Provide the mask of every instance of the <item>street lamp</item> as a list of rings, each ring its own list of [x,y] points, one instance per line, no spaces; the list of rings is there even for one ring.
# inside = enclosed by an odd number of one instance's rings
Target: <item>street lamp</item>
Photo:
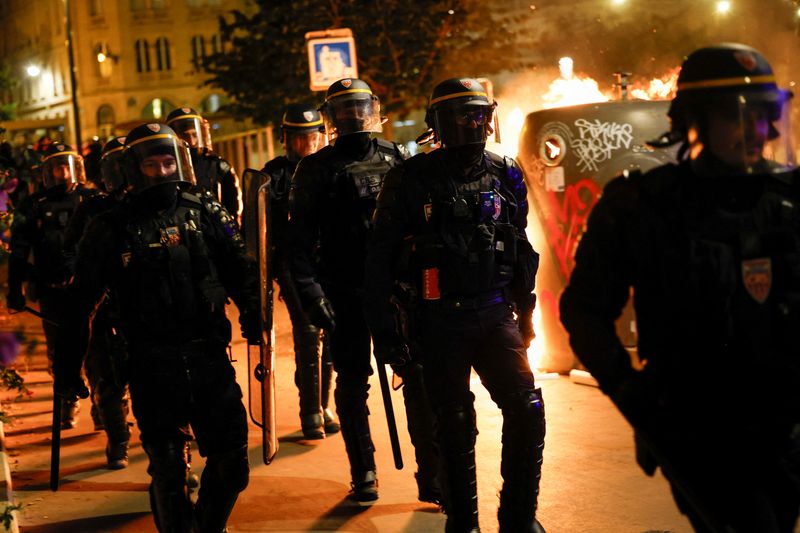
[[[722,1],[718,1],[716,5],[716,12],[719,14],[724,15],[730,12],[732,5],[730,1],[724,0]]]
[[[611,3],[616,6],[622,5],[626,3],[626,0],[611,0]]]
[[[32,64],[26,67],[26,74],[30,77],[38,77],[41,72],[41,70],[39,66]]]

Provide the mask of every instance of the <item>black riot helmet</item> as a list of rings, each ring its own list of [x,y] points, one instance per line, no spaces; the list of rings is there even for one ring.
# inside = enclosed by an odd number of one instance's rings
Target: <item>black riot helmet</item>
[[[131,194],[138,194],[156,185],[165,183],[186,184],[193,184],[195,181],[188,144],[184,141],[168,126],[157,123],[149,123],[133,128],[126,137],[121,163],[121,167]]]
[[[751,172],[765,166],[765,161],[770,161],[769,168],[785,168],[794,166],[794,155],[791,143],[788,100],[792,98],[792,93],[778,87],[772,68],[767,60],[760,52],[746,45],[731,43],[724,43],[698,49],[688,56],[682,66],[677,83],[677,92],[668,112],[671,122],[671,132],[661,139],[667,144],[671,142],[684,142],[684,151],[693,159],[712,157],[733,170]]]
[[[120,168],[120,160],[125,146],[126,136],[119,136],[111,139],[103,146],[100,163],[100,169],[101,179],[104,187],[107,192],[112,193],[117,191],[126,184]]]
[[[485,144],[489,134],[494,132],[492,121],[496,102],[490,102],[486,90],[477,80],[470,78],[451,78],[440,83],[436,86],[430,98],[425,120],[437,140],[445,147],[453,147],[471,144]]]
[[[74,189],[77,184],[86,182],[83,158],[78,152],[68,145],[59,142],[51,144],[47,149],[42,160],[41,164],[43,184],[46,190],[63,185],[66,190]]]
[[[210,136],[208,129],[207,123],[197,111],[192,108],[186,107],[182,107],[174,110],[167,116],[167,125],[171,127],[178,135],[182,139],[187,142],[190,148],[199,150],[209,148],[208,143]]]
[[[327,90],[325,100],[320,109],[324,117],[325,127],[329,140],[333,140],[341,136],[364,132],[382,132],[382,118],[380,114],[380,102],[367,83],[359,79],[353,78],[344,78],[333,83]]]
[[[285,146],[287,158],[293,161],[297,161],[303,157],[315,152],[324,144],[324,128],[322,116],[313,105],[299,103],[292,103],[287,106],[282,117],[281,127],[282,135],[281,139]]]

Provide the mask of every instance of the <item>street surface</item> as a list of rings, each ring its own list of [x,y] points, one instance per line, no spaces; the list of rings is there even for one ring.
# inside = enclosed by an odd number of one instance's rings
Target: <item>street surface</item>
[[[329,531],[383,533],[444,531],[445,519],[436,506],[417,502],[412,448],[406,431],[401,392],[393,395],[406,467],[400,472],[394,469],[377,376],[373,376],[370,400],[371,420],[380,484],[380,499],[371,507],[362,507],[348,501],[349,470],[342,440],[338,434],[321,441],[305,441],[300,434],[290,325],[283,304],[277,301],[276,322],[278,429],[281,450],[270,467],[262,464],[258,428],[251,426],[250,440],[251,478],[229,521],[229,532],[278,532]],[[105,433],[92,431],[88,400],[83,400],[78,428],[62,432],[62,486],[56,494],[48,489],[52,394],[52,379],[47,375],[44,340],[39,323],[27,315],[6,316],[3,308],[0,330],[22,329],[39,344],[29,356],[21,355],[17,365],[34,395],[12,405],[13,424],[5,427],[16,500],[24,505],[20,517],[21,531],[30,533],[151,532],[156,531],[149,511],[147,461],[134,428],[129,468],[119,471],[105,470]],[[635,466],[631,430],[611,404],[596,388],[575,384],[563,377],[540,381],[546,405],[547,435],[538,517],[549,533],[623,533],[688,532],[692,529],[673,504],[668,485],[660,475],[649,479]],[[484,533],[497,532],[496,510],[501,483],[499,467],[502,417],[475,375],[473,380],[479,429],[477,459],[481,527]],[[237,333],[233,349],[237,374],[246,396],[246,346]],[[199,475],[204,461],[194,451],[193,468]],[[238,325],[235,307],[228,310],[236,332]]]

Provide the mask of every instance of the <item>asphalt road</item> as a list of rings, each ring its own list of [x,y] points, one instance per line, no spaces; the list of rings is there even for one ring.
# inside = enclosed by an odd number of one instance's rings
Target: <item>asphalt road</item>
[[[291,332],[285,309],[278,303],[276,320],[278,429],[281,450],[271,466],[262,464],[258,430],[252,425],[250,436],[251,477],[249,486],[241,496],[229,523],[229,532],[286,532],[309,531],[379,532],[385,533],[443,531],[445,519],[435,506],[417,502],[414,477],[413,451],[406,431],[401,393],[393,394],[406,466],[401,472],[394,469],[377,379],[374,375],[370,398],[371,422],[377,453],[380,499],[372,506],[362,507],[348,501],[349,470],[342,440],[338,435],[321,441],[304,441],[299,430],[297,395],[294,385]],[[673,504],[667,483],[660,475],[649,479],[635,466],[631,430],[598,389],[575,384],[563,377],[540,380],[546,405],[547,435],[538,517],[549,533],[574,532],[598,533],[687,532],[692,530]],[[16,500],[24,505],[19,518],[22,532],[156,531],[149,511],[147,463],[135,429],[129,469],[114,472],[105,469],[105,434],[92,431],[88,401],[84,401],[78,428],[63,432],[62,487],[56,494],[48,490],[52,383],[46,372],[41,327],[31,318],[7,317],[3,312],[0,323],[1,330],[24,328],[28,336],[40,344],[17,363],[34,395],[10,406],[14,421],[6,430]],[[477,459],[481,529],[485,532],[497,531],[496,510],[501,482],[499,471],[502,417],[475,376],[473,380],[479,429]],[[244,385],[246,359],[244,342],[238,338],[233,347],[239,381]],[[203,463],[195,451],[194,470],[199,473]],[[236,310],[231,308],[232,322],[236,324]]]

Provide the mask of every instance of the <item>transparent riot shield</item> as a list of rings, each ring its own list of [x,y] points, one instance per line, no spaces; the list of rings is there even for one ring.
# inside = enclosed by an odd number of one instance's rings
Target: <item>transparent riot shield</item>
[[[254,240],[257,244],[254,255],[258,262],[259,274],[261,329],[261,340],[258,346],[248,346],[249,408],[251,420],[262,429],[263,451],[264,464],[270,464],[278,450],[278,441],[276,431],[275,370],[273,319],[273,296],[270,249],[271,235],[270,212],[270,177],[253,170],[264,178],[263,184],[256,189]]]
[[[245,240],[247,252],[254,259],[258,257],[259,225],[258,191],[261,186],[269,180],[269,176],[263,172],[249,168],[244,171],[242,178],[242,198],[243,202],[242,225],[242,234]]]

